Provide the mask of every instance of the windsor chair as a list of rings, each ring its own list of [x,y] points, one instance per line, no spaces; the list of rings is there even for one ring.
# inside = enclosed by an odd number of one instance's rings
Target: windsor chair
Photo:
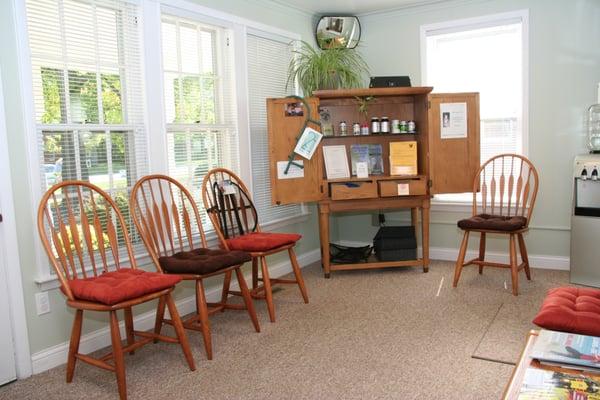
[[[458,221],[458,227],[464,231],[462,242],[455,268],[453,287],[457,286],[463,267],[469,265],[478,265],[480,275],[485,267],[492,267],[507,268],[511,269],[512,291],[513,295],[518,295],[518,274],[520,270],[524,270],[528,280],[531,280],[530,264],[523,235],[528,229],[537,195],[539,180],[537,171],[531,162],[525,157],[514,154],[501,154],[490,159],[483,164],[476,175],[473,185],[473,192],[472,217]],[[508,235],[509,241],[509,264],[485,261],[486,234],[495,234]],[[470,232],[480,232],[479,252],[478,256],[464,263]],[[517,260],[517,241],[521,257],[521,264]],[[480,189],[480,201],[478,204],[478,189]]]
[[[154,263],[160,272],[179,275],[182,279],[195,281],[196,303],[196,314],[184,320],[182,324],[185,328],[202,332],[207,359],[211,360],[213,356],[209,316],[226,309],[247,310],[256,332],[260,332],[258,320],[251,295],[241,269],[242,264],[251,260],[251,255],[242,251],[229,251],[221,249],[209,249],[207,243],[198,208],[190,192],[179,181],[164,175],[150,175],[142,178],[134,185],[130,197],[130,210],[135,225]],[[204,279],[217,275],[225,275],[228,289],[224,289],[219,303],[207,303],[204,285]],[[234,271],[240,288],[239,292],[229,291],[229,283]],[[244,304],[228,304],[228,294],[243,296]]]
[[[223,168],[217,168],[210,171],[205,175],[202,185],[202,196],[205,207],[221,243],[225,249],[248,251],[252,257],[252,297],[266,300],[270,321],[275,323],[275,309],[273,299],[272,288],[273,284],[297,284],[305,303],[309,302],[307,291],[295,254],[294,247],[297,241],[302,237],[298,234],[265,232],[260,229],[257,212],[247,188],[238,176],[231,171]],[[266,257],[284,251],[288,252],[295,279],[276,279],[270,278]],[[258,264],[260,260],[262,277],[258,277]]]
[[[114,372],[116,376],[120,398],[125,400],[127,396],[124,360],[124,353],[133,354],[135,349],[156,340],[180,344],[190,369],[195,371],[195,366],[186,335],[171,293],[181,278],[138,269],[125,222],[117,205],[109,195],[93,184],[77,181],[65,181],[51,187],[43,196],[39,204],[37,221],[40,238],[61,285],[68,306],[76,310],[72,330],[68,355],[66,378],[68,384],[72,381],[77,360]],[[112,352],[102,357],[96,358],[79,353],[79,347],[84,311],[109,312]],[[134,330],[132,307],[155,299],[159,300],[159,310],[168,307],[176,334],[176,338],[165,336],[159,334]],[[127,346],[122,346],[117,313],[120,309],[124,311],[126,338]]]

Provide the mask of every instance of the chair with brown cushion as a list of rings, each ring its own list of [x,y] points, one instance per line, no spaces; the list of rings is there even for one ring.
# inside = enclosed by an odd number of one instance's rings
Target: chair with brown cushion
[[[473,192],[473,213],[472,217],[458,221],[458,227],[464,231],[464,235],[456,264],[453,286],[457,286],[463,267],[467,265],[478,265],[480,275],[484,266],[507,268],[511,269],[512,285],[512,293],[518,296],[518,272],[524,268],[527,279],[531,280],[530,267],[527,252],[523,235],[528,229],[538,190],[538,174],[532,163],[525,157],[514,154],[502,154],[492,158],[484,163],[474,179]],[[509,250],[510,264],[505,264],[485,261],[486,233],[495,234],[509,235]],[[479,256],[464,263],[470,232],[480,232]],[[518,263],[517,257],[517,240],[520,251],[522,263]],[[480,203],[478,206],[478,188],[481,194]]]
[[[137,348],[156,340],[180,344],[190,369],[196,370],[184,329],[171,293],[181,278],[138,269],[124,220],[115,202],[99,188],[86,182],[66,181],[51,187],[41,199],[38,211],[38,228],[41,240],[61,285],[61,290],[67,298],[66,304],[76,310],[71,336],[67,364],[67,382],[72,382],[76,361],[80,360],[90,364],[116,373],[120,398],[127,399],[124,359],[124,352],[132,354]],[[79,347],[84,311],[109,312],[112,352],[100,358],[95,358],[79,353]],[[168,307],[176,333],[176,338],[148,332],[134,331],[132,307],[158,298],[158,310]],[[122,346],[117,313],[120,309],[124,311],[127,345]]]
[[[251,295],[241,269],[242,264],[252,259],[249,253],[241,251],[230,251],[222,249],[208,249],[200,215],[196,204],[190,192],[179,182],[165,175],[151,175],[142,178],[135,184],[130,197],[130,211],[135,225],[151,257],[159,270],[169,275],[178,276],[185,280],[195,280],[196,298],[196,314],[183,321],[184,328],[200,331],[203,337],[207,359],[213,359],[209,315],[228,309],[247,310],[256,331],[260,332],[258,320]],[[227,283],[219,303],[207,303],[203,281],[207,278],[223,274]],[[235,272],[240,288],[239,292],[228,291],[232,272]],[[242,295],[245,305],[228,303],[228,294]]]
[[[206,209],[223,247],[232,250],[240,250],[249,252],[252,257],[252,291],[253,297],[266,300],[268,310],[271,322],[275,322],[275,310],[273,301],[272,284],[297,284],[300,290],[305,303],[309,302],[307,292],[300,268],[298,264],[294,250],[295,243],[302,237],[298,234],[262,232],[259,224],[257,212],[253,204],[247,188],[237,175],[225,168],[217,168],[210,171],[205,175],[202,185],[202,194],[204,205]],[[286,250],[289,255],[293,271],[296,279],[270,279],[266,257]],[[259,259],[261,264],[262,278],[258,278],[258,265]],[[262,281],[262,285],[258,285],[258,281]]]

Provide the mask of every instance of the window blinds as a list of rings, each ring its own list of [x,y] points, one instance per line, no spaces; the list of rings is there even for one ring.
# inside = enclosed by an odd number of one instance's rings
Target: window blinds
[[[249,112],[251,144],[253,188],[253,198],[261,223],[270,222],[301,214],[301,205],[289,205],[275,206],[271,205],[270,177],[267,128],[266,98],[284,97],[289,94],[293,94],[293,88],[286,88],[288,66],[292,55],[291,48],[288,43],[250,34],[247,37]]]
[[[119,205],[120,211],[128,216],[128,190],[147,170],[147,139],[144,118],[144,94],[140,37],[140,11],[138,6],[123,0],[27,0],[26,5],[29,45],[31,57],[33,93],[37,133],[42,191],[62,180],[86,180],[109,192]]]
[[[201,206],[201,183],[206,173],[211,169],[217,167],[224,167],[239,172],[239,146],[236,109],[235,86],[232,61],[233,46],[229,29],[200,23],[186,19],[163,14],[161,31],[164,85],[165,112],[167,124],[168,146],[168,173],[187,187]],[[204,223],[208,223],[204,213],[202,213]]]

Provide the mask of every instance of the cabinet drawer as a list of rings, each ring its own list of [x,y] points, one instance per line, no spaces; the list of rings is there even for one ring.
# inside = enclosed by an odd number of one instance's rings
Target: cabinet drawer
[[[334,200],[363,199],[368,198],[378,198],[376,182],[371,181],[365,182],[332,183],[331,184],[331,199]]]
[[[423,195],[427,194],[426,179],[406,179],[404,180],[393,180],[379,181],[379,191],[381,197],[408,196],[409,195]]]

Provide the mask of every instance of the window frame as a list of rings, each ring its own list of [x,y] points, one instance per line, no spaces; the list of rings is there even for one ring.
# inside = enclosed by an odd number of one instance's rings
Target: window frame
[[[433,33],[445,33],[458,32],[473,29],[505,25],[511,23],[521,23],[522,69],[522,102],[521,107],[522,111],[521,142],[522,155],[527,156],[528,152],[529,130],[529,9],[524,9],[504,13],[500,13],[423,25],[420,28],[420,52],[421,82],[427,85],[427,35]],[[472,195],[464,198],[444,198],[436,195],[432,200],[432,211],[466,212],[470,213],[472,205]],[[487,160],[481,160],[482,164]]]
[[[176,16],[231,29],[234,43],[233,66],[236,83],[237,99],[237,123],[239,143],[240,176],[252,191],[250,127],[249,129],[247,55],[246,37],[249,31],[254,35],[261,35],[288,39],[292,41],[302,39],[299,34],[213,9],[183,0],[122,0],[139,6],[141,18],[140,56],[142,60],[142,79],[146,96],[142,99],[145,112],[146,138],[147,145],[145,159],[148,174],[168,172],[167,132],[164,102],[164,89],[161,46],[155,44],[162,43],[160,30],[163,12]],[[32,222],[37,220],[37,205],[43,194],[40,170],[42,166],[38,150],[38,139],[33,86],[33,72],[28,37],[27,17],[25,1],[15,1],[15,19],[17,23],[17,38],[21,99],[23,111],[23,121],[26,138],[26,160],[29,172],[27,177],[29,188],[29,197],[32,207],[31,214]],[[33,245],[37,272],[33,279],[43,291],[59,287],[58,279],[53,273],[40,240],[36,236]],[[300,214],[261,225],[270,229],[276,229],[295,223],[307,221],[310,214],[307,206],[303,204]],[[136,252],[136,259],[141,266],[152,262],[145,251]],[[209,246],[217,246],[217,239],[213,230],[206,232]]]

